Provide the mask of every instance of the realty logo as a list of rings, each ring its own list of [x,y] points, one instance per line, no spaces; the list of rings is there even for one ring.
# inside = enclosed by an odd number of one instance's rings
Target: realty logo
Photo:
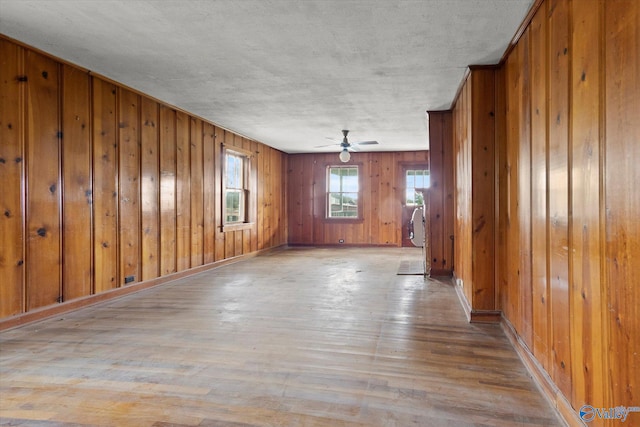
[[[640,412],[640,407],[630,407],[620,406],[612,408],[595,408],[590,405],[585,405],[580,408],[579,413],[581,419],[585,422],[592,422],[596,417],[603,419],[620,420],[621,422],[625,422],[630,412]]]

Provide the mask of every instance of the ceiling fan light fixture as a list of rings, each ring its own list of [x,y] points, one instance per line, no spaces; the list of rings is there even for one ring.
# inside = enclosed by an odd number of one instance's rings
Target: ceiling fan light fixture
[[[344,163],[345,163],[349,162],[350,158],[351,157],[349,152],[346,147],[340,152],[339,157],[340,161]]]

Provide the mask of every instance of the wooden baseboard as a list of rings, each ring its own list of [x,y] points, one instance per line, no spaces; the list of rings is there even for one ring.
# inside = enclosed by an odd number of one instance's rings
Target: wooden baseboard
[[[471,323],[500,323],[502,316],[502,312],[495,310],[472,310],[469,315]]]
[[[451,270],[441,269],[437,269],[431,268],[430,272],[430,276],[435,277],[452,277],[452,272]]]
[[[542,393],[556,411],[560,419],[569,427],[585,427],[586,425],[579,417],[577,411],[573,408],[568,400],[559,389],[542,366],[531,352],[527,345],[520,337],[511,323],[502,315],[501,324],[502,329],[519,356],[527,370]]]
[[[140,282],[92,295],[75,299],[58,304],[40,308],[24,313],[0,319],[0,331],[4,331],[48,318],[60,315],[83,308],[108,301],[164,284],[226,265],[246,260],[256,256],[279,250],[286,248],[286,245],[275,247],[234,257],[168,275],[142,282]]]
[[[461,286],[456,284],[455,276],[454,275],[452,282],[459,300],[463,308],[465,315],[470,323],[500,323],[502,316],[502,312],[498,310],[481,310],[473,309],[467,299]]]
[[[319,248],[332,248],[330,249],[345,247],[353,248],[384,247],[401,247],[396,244],[358,244],[346,243],[324,244],[318,244],[294,243],[289,243],[287,247],[296,247]]]

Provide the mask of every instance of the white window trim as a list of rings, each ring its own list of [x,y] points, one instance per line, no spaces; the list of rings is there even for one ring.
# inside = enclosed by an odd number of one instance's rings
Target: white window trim
[[[325,202],[325,210],[324,219],[328,222],[350,222],[350,223],[363,221],[363,203],[362,196],[363,198],[362,173],[362,163],[352,163],[348,165],[340,164],[327,164],[325,170],[325,192],[324,196]],[[357,216],[351,217],[333,217],[329,216],[330,212],[330,203],[329,199],[331,194],[329,182],[330,179],[329,172],[332,168],[353,168],[355,167],[358,173],[358,189]]]
[[[221,159],[220,163],[221,175],[221,209],[220,218],[221,222],[220,227],[222,232],[249,229],[254,225],[256,214],[255,210],[256,206],[255,195],[252,190],[255,186],[253,185],[254,175],[254,157],[252,152],[233,146],[228,146],[223,143],[221,145]],[[226,222],[226,202],[227,188],[226,184],[227,178],[227,160],[226,162],[227,151],[238,156],[244,157],[243,171],[244,175],[243,179],[244,183],[243,187],[244,197],[244,221],[230,222]]]

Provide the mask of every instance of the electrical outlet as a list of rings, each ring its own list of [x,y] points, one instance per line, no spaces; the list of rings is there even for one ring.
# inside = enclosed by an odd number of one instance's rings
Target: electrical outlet
[[[129,276],[126,276],[124,282],[126,284],[130,283],[134,281],[135,281],[135,276],[133,275]]]
[[[344,243],[344,239],[339,239],[338,243],[339,242],[340,243]]]

